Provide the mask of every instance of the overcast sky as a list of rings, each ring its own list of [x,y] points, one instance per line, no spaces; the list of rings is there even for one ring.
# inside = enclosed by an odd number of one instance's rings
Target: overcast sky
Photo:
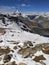
[[[0,0],[0,11],[15,11],[17,9],[22,12],[49,12],[49,0]]]

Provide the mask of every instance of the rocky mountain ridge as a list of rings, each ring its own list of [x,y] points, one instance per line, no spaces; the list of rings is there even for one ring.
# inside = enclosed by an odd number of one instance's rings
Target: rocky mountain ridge
[[[7,20],[7,21],[11,21],[12,22],[13,21],[17,23],[21,28],[22,29],[30,32],[33,33],[39,34],[45,36],[49,36],[49,16],[46,16],[45,18],[44,14],[42,15],[38,15],[40,14],[36,15],[32,14],[34,15],[26,15],[24,16],[23,14],[19,13],[15,13],[13,14],[9,15],[11,14],[0,14],[0,21],[1,19],[3,23],[7,26],[9,24],[6,24],[6,18]],[[18,24],[22,23],[21,24],[21,25]],[[23,25],[22,26],[22,24],[23,24]]]

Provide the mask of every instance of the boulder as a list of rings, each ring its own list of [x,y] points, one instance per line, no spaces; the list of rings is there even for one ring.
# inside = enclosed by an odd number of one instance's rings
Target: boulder
[[[11,60],[12,54],[7,54],[9,55],[5,55],[3,61],[5,63],[9,62]]]

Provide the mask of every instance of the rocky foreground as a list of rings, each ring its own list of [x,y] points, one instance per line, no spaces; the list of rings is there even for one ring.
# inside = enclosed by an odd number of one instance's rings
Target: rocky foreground
[[[47,17],[43,17],[39,16],[39,17],[32,20],[31,20],[27,18],[25,18],[21,16],[16,17],[11,15],[6,15],[0,14],[0,65],[49,65],[49,37],[43,37],[45,36],[49,36],[49,17],[45,16]]]
[[[49,38],[46,38],[39,35],[33,34],[28,33],[30,32],[26,32],[22,30],[19,28],[18,28],[14,30],[15,29],[5,28],[0,28],[0,65],[31,65],[29,64],[34,65],[48,65],[49,57]]]

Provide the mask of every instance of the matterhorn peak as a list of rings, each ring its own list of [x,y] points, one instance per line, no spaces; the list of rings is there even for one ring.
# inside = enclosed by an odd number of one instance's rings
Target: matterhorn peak
[[[13,13],[14,17],[16,15],[17,16],[21,15],[21,14],[18,9]]]
[[[15,11],[15,14],[19,14],[20,13],[18,9]]]

